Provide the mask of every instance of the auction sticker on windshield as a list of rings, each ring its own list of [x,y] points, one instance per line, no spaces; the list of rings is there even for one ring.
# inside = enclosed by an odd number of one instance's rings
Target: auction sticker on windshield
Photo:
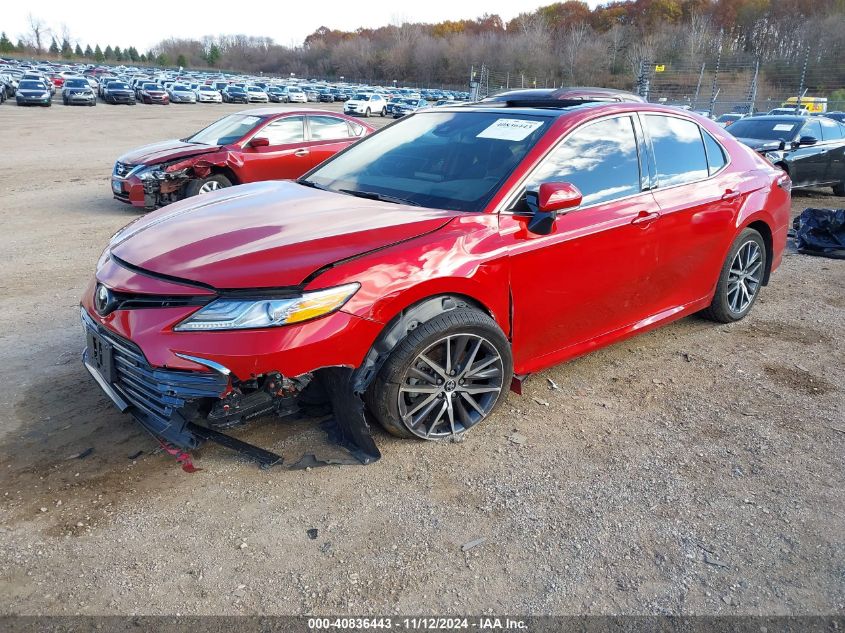
[[[773,129],[773,131],[787,131],[787,132],[792,130],[794,126],[794,124],[776,124]]]
[[[477,138],[488,138],[502,140],[520,141],[525,139],[530,134],[543,125],[543,122],[518,119],[504,119],[496,119],[496,121],[477,135]]]

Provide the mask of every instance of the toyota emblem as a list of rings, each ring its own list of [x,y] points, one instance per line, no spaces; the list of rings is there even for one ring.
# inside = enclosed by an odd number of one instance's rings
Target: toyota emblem
[[[114,309],[114,297],[108,288],[102,284],[98,284],[95,293],[94,302],[94,306],[97,312],[102,316],[109,314]]]

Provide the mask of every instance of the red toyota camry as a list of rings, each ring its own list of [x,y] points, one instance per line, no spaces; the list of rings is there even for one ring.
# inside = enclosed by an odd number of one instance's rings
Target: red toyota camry
[[[167,141],[141,147],[121,156],[114,166],[111,183],[114,198],[134,206],[153,209],[184,198],[239,184],[274,179],[292,179],[297,178],[343,148],[372,132],[373,128],[345,115],[318,110],[283,110],[270,108],[249,110],[224,117],[206,128],[184,139]]]
[[[699,311],[723,324],[745,318],[780,262],[786,239],[791,184],[789,177],[705,118],[675,109],[643,103],[590,103],[548,96],[524,105],[517,100],[419,111],[348,148],[296,181],[246,185],[179,203],[135,221],[112,238],[82,299],[82,316],[87,336],[86,366],[111,399],[154,433],[178,446],[192,447],[214,430],[321,397],[332,406],[347,444],[373,455],[364,410],[396,436],[432,439],[458,435],[479,424],[531,373]]]

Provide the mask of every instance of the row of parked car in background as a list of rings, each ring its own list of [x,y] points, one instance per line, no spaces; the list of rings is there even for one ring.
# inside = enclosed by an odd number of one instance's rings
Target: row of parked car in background
[[[65,64],[25,62],[0,58],[0,102],[14,97],[18,105],[51,106],[58,92],[64,105],[82,105],[93,106],[99,103],[134,105],[139,102],[146,104],[243,103],[323,103],[373,101],[363,107],[347,106],[344,111],[361,115],[395,116],[394,106],[401,106],[398,110],[406,113],[423,105],[469,101],[469,93],[459,91],[376,86],[289,78],[274,78],[188,71],[158,70],[126,66],[110,67],[87,64]]]

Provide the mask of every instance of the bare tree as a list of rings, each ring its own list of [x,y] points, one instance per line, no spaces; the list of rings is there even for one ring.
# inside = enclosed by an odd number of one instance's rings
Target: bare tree
[[[30,12],[28,16],[29,29],[29,33],[31,36],[31,42],[34,47],[37,54],[41,54],[43,51],[43,41],[49,34],[49,30],[42,19],[35,16]]]

